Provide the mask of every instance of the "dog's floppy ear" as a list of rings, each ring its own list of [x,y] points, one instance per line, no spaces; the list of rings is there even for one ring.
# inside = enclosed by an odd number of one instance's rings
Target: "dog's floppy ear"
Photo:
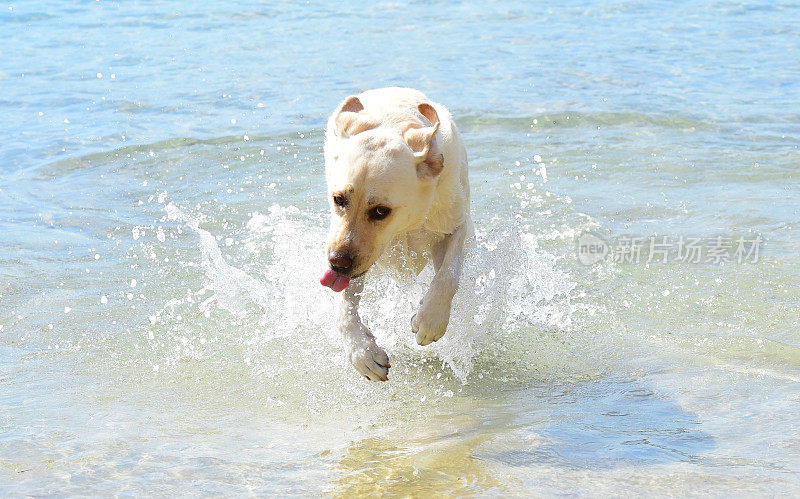
[[[363,105],[357,96],[352,95],[345,99],[336,111],[335,128],[337,135],[345,138],[373,128],[377,127],[378,123],[366,114],[361,112],[365,109]]]
[[[422,103],[416,108],[432,125],[425,127],[415,124],[410,124],[403,134],[404,139],[408,146],[412,149],[417,165],[417,172],[419,177],[423,177],[434,178],[440,173],[443,167],[443,157],[438,147],[434,138],[439,126],[439,122],[438,115],[435,110],[430,104]]]

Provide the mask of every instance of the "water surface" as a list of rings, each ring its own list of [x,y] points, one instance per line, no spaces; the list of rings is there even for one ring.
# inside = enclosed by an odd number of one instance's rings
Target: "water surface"
[[[800,188],[800,6],[791,2],[648,2],[360,3],[344,5],[86,2],[75,5],[51,1],[8,3],[0,12],[0,332],[0,491],[19,494],[347,494],[385,492],[401,494],[772,494],[798,492],[800,481],[800,312]],[[347,365],[333,322],[334,293],[318,285],[327,220],[321,150],[325,117],[346,94],[384,85],[415,86],[452,109],[470,156],[476,240],[468,255],[448,334],[433,347],[417,347],[408,323],[432,273],[406,283],[376,275],[368,287],[363,315],[393,360],[390,383],[369,384]],[[575,253],[576,239],[586,230],[614,242],[626,236],[763,238],[758,261],[580,264]]]

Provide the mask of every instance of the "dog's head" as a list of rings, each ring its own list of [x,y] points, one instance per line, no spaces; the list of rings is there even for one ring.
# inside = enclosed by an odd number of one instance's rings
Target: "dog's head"
[[[410,116],[402,123],[380,123],[366,113],[358,97],[350,96],[342,103],[332,117],[325,146],[326,174],[329,202],[331,209],[331,222],[326,251],[331,269],[321,282],[337,291],[345,288],[351,277],[357,277],[365,273],[397,235],[415,228],[425,221],[433,200],[435,180],[443,167],[443,158],[435,139],[439,124],[438,114],[430,104],[424,103],[417,107],[420,116]]]

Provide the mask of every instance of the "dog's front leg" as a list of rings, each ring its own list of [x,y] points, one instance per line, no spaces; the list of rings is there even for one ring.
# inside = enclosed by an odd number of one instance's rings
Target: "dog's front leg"
[[[467,231],[464,225],[445,238],[432,249],[435,273],[430,288],[420,303],[419,311],[412,319],[412,330],[416,335],[416,340],[419,345],[427,345],[439,339],[444,335],[449,322],[452,300],[457,290],[463,259],[463,247]]]
[[[358,372],[373,381],[387,381],[390,366],[388,357],[384,350],[377,345],[374,337],[369,330],[362,322],[358,313],[358,307],[363,289],[364,278],[352,279],[349,286],[343,290],[340,306],[339,328],[343,335],[349,359]]]

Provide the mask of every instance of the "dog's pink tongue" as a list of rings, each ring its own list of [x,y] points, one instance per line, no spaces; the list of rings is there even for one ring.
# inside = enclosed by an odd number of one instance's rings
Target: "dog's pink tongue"
[[[331,270],[327,270],[319,281],[324,286],[329,287],[336,292],[340,292],[348,286],[350,281],[350,277],[339,274]]]

